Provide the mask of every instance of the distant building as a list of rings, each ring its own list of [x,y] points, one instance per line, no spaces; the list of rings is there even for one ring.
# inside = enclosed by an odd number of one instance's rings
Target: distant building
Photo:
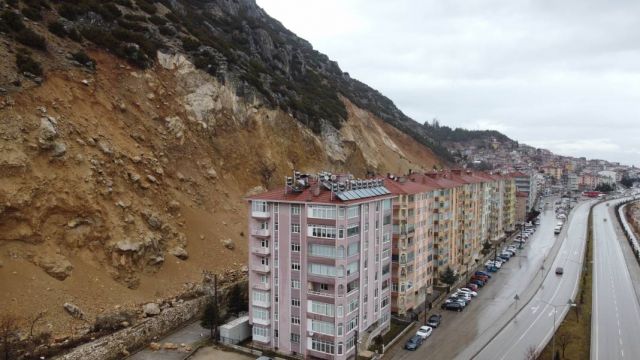
[[[516,193],[516,210],[515,208],[516,216],[516,223],[521,224],[525,222],[527,214],[527,210],[528,194],[520,191]]]

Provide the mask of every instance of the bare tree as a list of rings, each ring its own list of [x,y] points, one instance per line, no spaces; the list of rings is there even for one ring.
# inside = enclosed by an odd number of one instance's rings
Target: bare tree
[[[535,346],[531,345],[526,351],[524,360],[536,360],[538,355],[537,356],[537,351]]]
[[[560,347],[563,360],[565,357],[565,351],[568,346],[572,341],[574,337],[570,334],[566,332],[560,332],[556,337],[556,341]]]
[[[19,319],[15,316],[11,314],[4,314],[0,316],[0,347],[1,352],[2,360],[7,360],[12,359],[14,354],[13,345],[17,338],[17,334],[19,326]]]

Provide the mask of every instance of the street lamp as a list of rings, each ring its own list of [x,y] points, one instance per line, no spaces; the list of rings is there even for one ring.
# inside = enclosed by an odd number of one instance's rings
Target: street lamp
[[[554,308],[553,317],[552,348],[552,359],[554,359],[555,355],[555,342],[556,322],[556,318],[557,308],[560,307],[566,306],[573,307],[577,307],[576,303],[569,299],[568,300],[566,304],[561,304],[555,305],[548,302],[544,300],[540,299],[542,302]]]

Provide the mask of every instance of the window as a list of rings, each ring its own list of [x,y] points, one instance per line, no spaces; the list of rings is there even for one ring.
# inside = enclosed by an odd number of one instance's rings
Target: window
[[[352,300],[351,301],[349,304],[348,313],[350,313],[358,309],[358,299],[356,298]]]
[[[261,260],[261,264],[267,266],[269,265],[269,258],[265,257],[262,257]]]
[[[383,219],[383,225],[387,225],[391,223],[391,215],[389,214],[390,215],[385,215]]]
[[[291,342],[295,343],[299,343],[300,341],[300,335],[295,333],[291,333],[291,339],[290,337]]]
[[[364,226],[364,230],[366,233],[369,229],[369,222],[367,222],[369,221],[365,222]]]
[[[291,224],[291,232],[294,233],[300,233],[300,224]]]
[[[359,269],[359,264],[358,260],[347,265],[347,275],[349,275],[357,273]]]
[[[252,210],[255,212],[267,212],[268,210],[267,202],[263,201],[253,201],[252,204]]]
[[[324,353],[330,354],[334,354],[335,352],[335,347],[333,342],[324,341],[322,340],[312,339],[311,344],[311,348],[312,350]]]
[[[300,205],[293,204],[292,206],[291,204],[291,211],[292,215],[300,215]]]
[[[311,320],[311,331],[316,332],[328,335],[334,335],[335,333],[335,328],[333,323],[317,320]]]
[[[324,291],[328,291],[329,287],[329,285],[327,284],[321,283],[319,286],[320,289]]]
[[[252,330],[254,336],[267,337],[269,336],[269,329],[267,328],[263,328],[255,326],[254,326]]]
[[[343,324],[341,323],[340,322],[337,326],[337,336],[342,336],[343,334]]]
[[[329,219],[336,219],[336,206],[325,206],[316,205],[308,207],[308,218]]]
[[[274,231],[278,231],[279,229],[279,225],[278,221],[275,221],[274,224]]]
[[[269,311],[265,309],[257,307],[254,306],[252,310],[252,315],[254,319],[265,320],[269,320]]]
[[[292,306],[296,307],[300,307],[300,299],[292,298],[291,302]]]
[[[351,224],[353,225],[349,225],[347,229],[347,237],[358,235],[360,232],[360,228],[358,224]]]
[[[297,271],[301,270],[300,269],[300,264],[296,262],[293,262],[291,265],[291,269]]]
[[[324,225],[310,225],[306,228],[309,229],[307,230],[308,236],[323,238],[335,239],[336,237],[336,229],[337,228]]]
[[[291,243],[291,248],[292,252],[300,252],[300,244],[298,243]]]
[[[298,280],[292,280],[291,283],[291,287],[294,289],[299,289],[300,287],[300,281]]]
[[[300,318],[298,317],[291,317],[291,323],[297,325],[301,324],[300,323]]]
[[[257,291],[253,291],[253,300],[259,302],[268,302],[269,300],[269,293],[265,292]]]
[[[343,272],[339,270],[336,270],[335,266],[322,264],[317,264],[311,263],[308,270],[310,274],[318,275],[323,276],[329,276],[333,277],[338,276],[343,276]]]
[[[347,216],[349,219],[358,217],[360,213],[360,209],[359,206],[352,206],[354,207],[349,207],[347,210]]]
[[[353,317],[347,324],[347,333],[351,331],[357,327],[358,322],[358,318],[357,317]]]
[[[328,245],[310,244],[309,247],[309,254],[312,256],[331,258],[336,258],[336,250],[335,246]]]
[[[343,305],[338,305],[336,308],[336,316],[338,317],[342,317],[343,315]]]
[[[383,210],[387,210],[391,208],[392,203],[391,199],[385,199],[387,200],[383,200],[382,203]]]
[[[346,340],[346,347],[347,351],[348,351],[354,347],[355,345],[355,335]]]
[[[262,240],[261,241],[261,247],[266,248],[270,247],[269,246],[269,240],[264,239]]]
[[[261,275],[260,278],[260,283],[265,284],[269,283],[268,282],[268,276],[266,275]]]
[[[312,313],[332,317],[334,316],[334,305],[332,304],[315,301],[310,300],[308,306],[309,306],[308,311]]]
[[[360,244],[357,242],[353,242],[355,243],[351,243],[348,245],[347,256],[352,256],[358,254],[360,249]]]
[[[387,306],[388,304],[389,306],[389,297],[384,297],[386,298],[383,298],[381,306],[383,308]]]

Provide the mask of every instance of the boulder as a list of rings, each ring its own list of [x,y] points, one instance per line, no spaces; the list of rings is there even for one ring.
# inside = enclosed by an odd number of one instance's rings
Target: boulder
[[[148,303],[143,306],[143,311],[145,315],[150,316],[154,316],[160,314],[161,311],[160,306],[156,303]]]
[[[174,350],[178,349],[178,345],[173,343],[167,342],[168,343],[164,343],[162,347],[167,350]]]
[[[206,177],[210,179],[214,179],[217,178],[217,174],[216,170],[212,168],[208,168],[206,171]]]
[[[110,144],[103,140],[99,140],[97,144],[99,149],[105,154],[108,155],[112,155],[113,153]]]
[[[59,157],[63,156],[66,152],[66,146],[63,142],[57,141],[53,143],[53,150],[51,154],[54,157]]]
[[[149,344],[149,348],[153,351],[157,351],[161,349],[161,344],[160,344],[156,342],[152,342]]]
[[[146,209],[142,212],[142,216],[145,220],[151,229],[155,230],[159,230],[162,227],[163,223],[161,219],[158,216],[147,209]]]
[[[84,318],[84,314],[80,308],[76,305],[72,303],[64,303],[63,306],[66,311],[73,317],[77,319],[82,319]]]
[[[65,280],[67,277],[71,275],[73,268],[72,264],[63,256],[58,254],[48,255],[37,257],[35,260],[35,264],[42,268],[47,274],[61,281]]]
[[[188,258],[188,252],[183,248],[179,246],[176,246],[169,251],[172,255],[182,260],[187,260]]]
[[[235,243],[230,239],[224,239],[226,240],[222,240],[222,243],[227,249],[232,250],[235,248]]]
[[[175,200],[172,200],[168,203],[167,208],[168,212],[176,214],[180,209],[180,204],[179,202]]]
[[[46,150],[50,149],[54,147],[54,141],[58,136],[57,129],[56,131],[55,125],[49,117],[42,117],[40,121],[40,126],[39,130],[38,143],[40,148]]]

